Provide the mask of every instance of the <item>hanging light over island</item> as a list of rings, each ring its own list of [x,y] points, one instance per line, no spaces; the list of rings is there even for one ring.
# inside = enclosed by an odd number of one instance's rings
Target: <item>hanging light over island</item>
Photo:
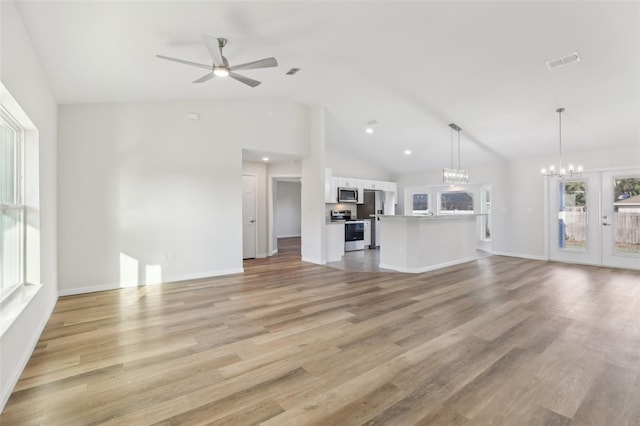
[[[450,168],[443,168],[443,183],[450,184],[465,184],[469,182],[468,171],[461,169],[460,162],[460,132],[462,129],[454,123],[450,123],[449,126],[451,129],[451,159]],[[454,168],[453,131],[457,131],[457,145],[458,157],[457,168]]]

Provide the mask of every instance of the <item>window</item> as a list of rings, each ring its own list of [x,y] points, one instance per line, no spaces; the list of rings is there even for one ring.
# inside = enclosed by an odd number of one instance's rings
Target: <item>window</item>
[[[24,281],[24,221],[25,209],[23,205],[23,186],[22,182],[24,129],[4,109],[0,107],[0,295],[0,299],[4,299],[8,295]]]
[[[558,248],[576,251],[587,251],[587,233],[588,229],[587,218],[587,182],[583,180],[578,181],[563,181],[559,182],[559,192],[561,196],[558,219],[559,223],[559,235]]]
[[[440,214],[444,215],[451,214],[470,214],[474,213],[473,196],[472,192],[455,191],[457,192],[444,192],[440,194]]]
[[[412,196],[412,215],[429,215],[429,193],[414,193]]]
[[[488,187],[483,187],[481,193],[482,204],[481,208],[482,212],[486,216],[482,216],[481,225],[481,239],[486,240],[491,240],[491,189]]]

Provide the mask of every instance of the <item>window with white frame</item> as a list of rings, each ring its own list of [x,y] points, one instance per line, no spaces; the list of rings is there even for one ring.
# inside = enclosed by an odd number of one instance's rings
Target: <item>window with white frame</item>
[[[419,193],[412,193],[412,215],[426,215],[430,214],[429,211],[429,194],[423,192]]]
[[[481,191],[481,201],[482,205],[481,209],[483,214],[481,222],[481,240],[491,240],[491,187],[483,187]]]
[[[23,203],[23,156],[24,130],[8,112],[0,107],[0,300],[5,298],[24,281],[24,227],[25,209]]]
[[[440,207],[439,214],[443,215],[462,214],[474,214],[474,208],[473,195],[471,192],[459,191],[455,191],[451,192],[444,192],[440,193]]]

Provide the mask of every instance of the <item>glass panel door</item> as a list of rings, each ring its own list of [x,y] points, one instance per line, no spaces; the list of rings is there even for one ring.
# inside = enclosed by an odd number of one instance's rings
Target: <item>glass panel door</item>
[[[640,269],[640,170],[628,170],[605,172],[602,177],[602,215],[601,219],[602,235],[602,265],[607,266]]]
[[[550,259],[565,262],[595,264],[600,263],[599,224],[599,176],[596,172],[592,174],[585,174],[580,178],[574,178],[560,179],[556,177],[550,179],[550,205],[549,232],[550,239],[549,250]]]

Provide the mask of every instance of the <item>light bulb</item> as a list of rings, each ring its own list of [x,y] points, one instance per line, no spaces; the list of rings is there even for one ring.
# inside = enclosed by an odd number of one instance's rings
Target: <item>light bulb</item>
[[[412,151],[407,149],[407,150],[404,151],[404,154],[408,156],[412,154]]]
[[[583,170],[583,166],[579,165],[581,166],[578,166],[577,170],[578,172],[582,172]]]
[[[552,165],[549,167],[549,171],[552,172],[556,171],[555,170],[555,166],[553,165]]]
[[[546,168],[542,168],[541,171],[542,174],[546,174],[547,173],[547,169]]]
[[[215,67],[213,72],[215,76],[220,77],[227,77],[229,74],[229,70],[223,67]]]
[[[565,175],[566,173],[566,169],[562,168],[560,171],[560,175]]]
[[[575,168],[573,164],[569,164],[568,168],[570,172],[571,171],[574,171]]]
[[[372,127],[368,127],[365,129],[366,133],[371,134],[375,133],[374,132],[374,129]]]
[[[266,162],[269,161],[269,158],[265,156],[266,157],[262,157],[262,160]]]

